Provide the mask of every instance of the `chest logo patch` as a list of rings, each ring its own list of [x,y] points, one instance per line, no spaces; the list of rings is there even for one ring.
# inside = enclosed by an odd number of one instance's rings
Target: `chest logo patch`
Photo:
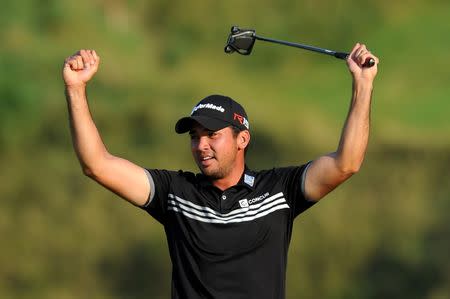
[[[249,207],[249,204],[247,199],[243,199],[239,201],[240,207],[245,208]]]
[[[245,183],[250,186],[253,187],[255,178],[256,177],[252,176],[245,174],[244,177],[244,183]]]

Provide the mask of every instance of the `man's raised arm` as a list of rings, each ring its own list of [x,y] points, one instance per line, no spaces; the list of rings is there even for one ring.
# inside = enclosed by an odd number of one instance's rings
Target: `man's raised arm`
[[[371,52],[367,50],[366,46],[358,43],[354,47],[347,59],[347,64],[353,79],[352,97],[350,107],[342,133],[337,151],[320,157],[311,163],[306,173],[305,184],[305,196],[310,200],[317,201],[323,197],[359,170],[362,164],[365,154],[368,142],[370,119],[370,110],[373,85],[373,81],[377,73],[378,58],[374,56]],[[371,58],[375,59],[376,64],[372,67],[363,67],[364,63]]]
[[[62,73],[65,85],[65,90],[68,107],[71,132],[72,136],[73,145],[83,171],[86,175],[133,204],[139,206],[145,205],[151,191],[149,181],[144,169],[124,159],[111,155],[107,150],[95,125],[90,113],[86,93],[86,84],[94,75],[97,71],[100,63],[100,58],[94,50],[81,50],[76,53],[65,60]]]

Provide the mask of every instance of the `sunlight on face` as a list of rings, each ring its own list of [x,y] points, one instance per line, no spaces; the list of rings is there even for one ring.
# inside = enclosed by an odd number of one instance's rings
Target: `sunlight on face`
[[[229,127],[216,131],[209,130],[200,125],[195,125],[189,133],[191,138],[191,149],[194,159],[200,170],[203,174],[214,179],[222,179],[230,174],[236,162],[236,156],[238,152],[237,139],[233,133],[232,129]]]

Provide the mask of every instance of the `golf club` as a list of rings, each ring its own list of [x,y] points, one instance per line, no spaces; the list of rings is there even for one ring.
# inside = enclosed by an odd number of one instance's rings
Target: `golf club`
[[[307,45],[274,39],[263,37],[256,35],[255,30],[253,29],[242,29],[237,26],[232,26],[230,34],[228,38],[224,51],[229,54],[236,52],[242,55],[247,55],[251,54],[255,41],[259,40],[285,45],[303,49],[316,52],[333,56],[337,58],[345,60],[348,57],[349,53],[335,51]],[[375,60],[372,58],[366,61],[363,66],[366,67],[371,67],[375,64]]]

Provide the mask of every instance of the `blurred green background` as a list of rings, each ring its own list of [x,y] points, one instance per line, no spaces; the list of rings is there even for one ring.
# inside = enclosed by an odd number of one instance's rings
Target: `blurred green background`
[[[447,56],[450,46],[450,2],[445,0],[375,1],[289,1],[285,0],[235,1],[93,0],[89,1],[33,0],[5,0],[0,9],[0,230],[0,298],[168,298],[170,293],[170,263],[163,228],[149,216],[83,176],[71,145],[61,69],[64,58],[81,48],[95,48],[102,58],[100,70],[88,87],[91,109],[109,151],[146,167],[197,171],[190,155],[188,137],[174,134],[174,121],[189,112],[197,101],[208,94],[219,93],[234,97],[246,107],[252,126],[252,142],[248,165],[256,169],[304,163],[336,148],[349,103],[351,82],[345,63],[330,57],[258,41],[251,56],[225,55],[223,49],[231,25],[255,28],[260,35],[348,51],[358,41],[364,42],[381,60],[375,84],[370,144],[363,168],[357,175],[296,220],[289,258],[287,278],[287,298],[410,298],[441,299],[450,298],[450,117],[450,61]]]

